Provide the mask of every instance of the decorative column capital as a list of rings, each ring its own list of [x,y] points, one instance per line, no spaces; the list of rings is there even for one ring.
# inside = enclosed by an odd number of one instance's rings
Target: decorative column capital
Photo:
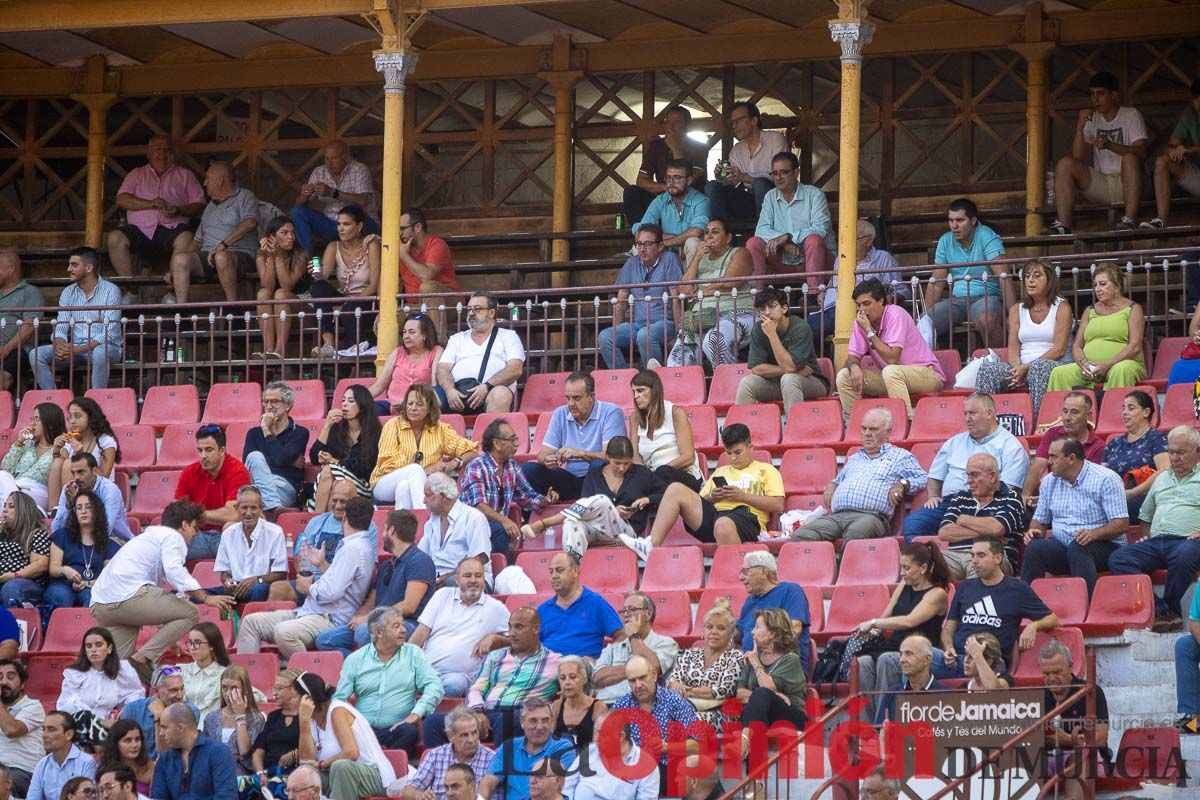
[[[386,94],[404,94],[406,81],[408,77],[415,67],[418,60],[418,54],[408,50],[385,50],[376,50],[372,53],[376,70],[384,75],[384,88]]]
[[[841,63],[861,63],[863,48],[872,41],[875,28],[874,24],[862,20],[852,21],[839,19],[828,22],[831,38],[841,46]]]

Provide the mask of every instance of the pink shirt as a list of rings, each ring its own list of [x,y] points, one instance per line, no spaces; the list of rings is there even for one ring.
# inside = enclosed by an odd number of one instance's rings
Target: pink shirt
[[[171,205],[182,206],[197,203],[203,204],[206,200],[204,192],[194,173],[184,167],[175,164],[160,176],[151,165],[147,164],[129,171],[117,192],[133,195],[141,200],[152,200],[160,196]],[[157,209],[127,211],[128,223],[140,229],[147,238],[152,238],[156,227],[174,228],[189,221],[186,216],[168,215]]]
[[[433,384],[432,378],[434,357],[436,349],[430,350],[424,360],[416,364],[412,363],[402,348],[397,355],[387,393],[388,402],[393,406],[402,404],[409,387],[414,384]]]
[[[897,305],[887,305],[876,334],[886,345],[903,349],[897,364],[909,366],[930,366],[941,380],[945,383],[946,377],[940,364],[918,330],[910,315]],[[848,350],[850,355],[861,357],[871,352],[866,335],[856,323],[853,328]]]

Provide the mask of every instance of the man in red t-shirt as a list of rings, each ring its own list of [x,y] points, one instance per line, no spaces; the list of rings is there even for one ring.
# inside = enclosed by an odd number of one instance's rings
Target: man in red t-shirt
[[[404,293],[409,295],[456,292],[460,289],[455,272],[455,267],[448,244],[442,239],[427,233],[425,216],[420,209],[410,209],[401,216],[400,223],[401,246],[399,253],[402,264],[401,275]]]
[[[226,434],[219,426],[210,424],[200,427],[196,432],[198,461],[183,468],[175,494],[175,499],[187,499],[199,504],[205,509],[202,527],[188,545],[187,560],[215,560],[220,542],[221,532],[225,526],[238,520],[236,505],[238,489],[253,484],[248,471],[240,460],[226,453]]]

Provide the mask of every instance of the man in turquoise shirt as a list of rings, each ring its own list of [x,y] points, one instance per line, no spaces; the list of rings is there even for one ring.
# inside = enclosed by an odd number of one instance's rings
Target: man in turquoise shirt
[[[1169,217],[1171,202],[1172,186],[1175,182],[1191,196],[1200,196],[1200,77],[1190,84],[1190,102],[1172,132],[1165,151],[1156,158],[1154,165],[1154,182],[1157,216],[1150,220],[1141,222],[1138,228],[1162,229]]]
[[[635,238],[642,225],[655,224],[661,228],[663,235],[663,245],[681,252],[685,269],[699,248],[704,229],[709,219],[709,206],[707,197],[689,185],[692,174],[692,165],[687,160],[673,159],[668,162],[666,173],[666,191],[654,198],[642,219],[632,226],[632,232]]]
[[[406,631],[402,612],[393,605],[374,609],[367,619],[373,642],[356,651],[344,662],[334,699],[348,702],[355,696],[355,705],[372,727],[382,747],[386,749],[404,749],[412,760],[417,756],[416,750],[422,718],[435,710],[444,693],[440,679],[428,661],[423,650],[415,645],[405,643]]]
[[[770,176],[777,187],[768,192],[763,202],[754,236],[747,241],[746,246],[754,262],[756,275],[766,274],[769,266],[772,273],[796,272],[801,264],[811,277],[806,280],[814,293],[821,282],[818,276],[812,274],[827,271],[832,261],[831,252],[836,248],[828,202],[823,192],[817,187],[799,183],[799,161],[793,153],[784,151],[775,155],[772,160]]]
[[[935,265],[948,265],[935,268],[925,293],[925,303],[936,331],[940,337],[947,337],[951,327],[969,319],[988,342],[1003,344],[1006,309],[1014,302],[1012,280],[1001,281],[999,276],[1010,269],[1007,265],[993,264],[955,267],[950,265],[992,261],[1005,256],[1005,249],[999,235],[991,228],[979,222],[977,205],[969,199],[960,197],[951,203],[948,212],[949,230],[939,239],[935,254]],[[941,301],[949,273],[953,281],[951,297]]]

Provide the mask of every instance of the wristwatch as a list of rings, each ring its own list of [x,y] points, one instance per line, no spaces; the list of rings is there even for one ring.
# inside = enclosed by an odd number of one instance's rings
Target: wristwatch
[[[877,336],[877,332],[873,329],[868,331],[866,335],[868,339],[872,338]]]
[[[489,382],[485,381],[482,385],[486,387],[489,392],[495,387]]]

